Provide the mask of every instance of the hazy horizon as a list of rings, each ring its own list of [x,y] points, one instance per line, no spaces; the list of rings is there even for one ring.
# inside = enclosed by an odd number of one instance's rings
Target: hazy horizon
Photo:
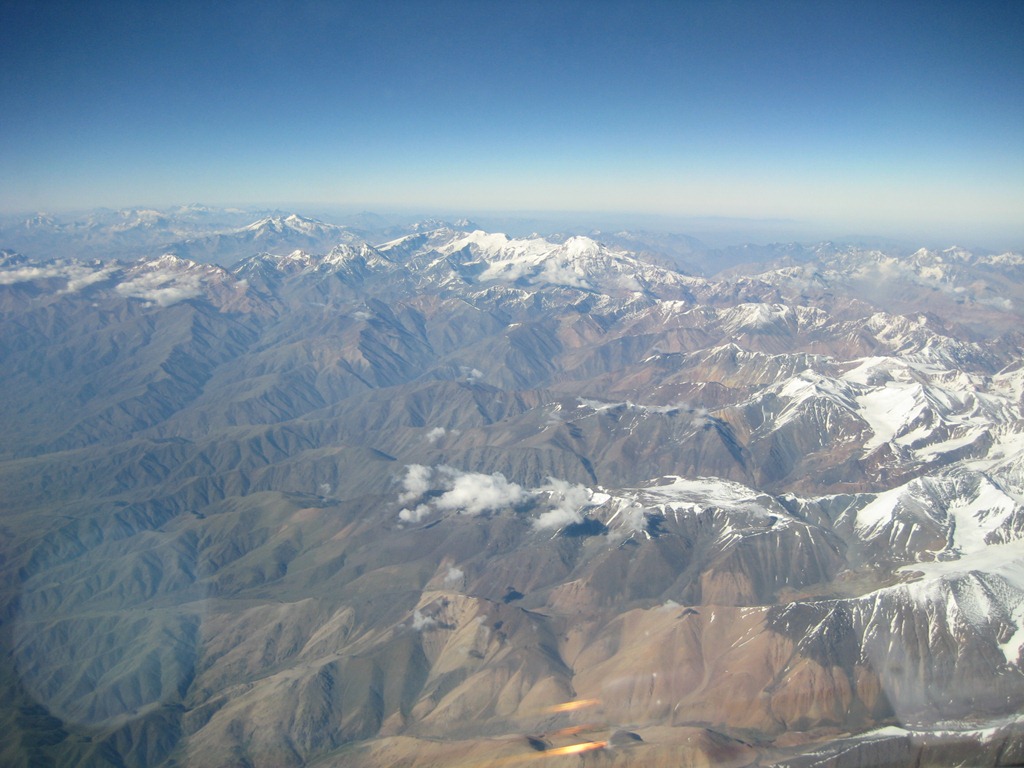
[[[303,209],[542,212],[683,220],[732,219],[794,223],[793,231],[979,243],[1002,248],[1024,245],[1024,6],[1019,3],[650,3],[636,7],[613,3],[395,2],[368,7],[358,3],[253,3],[145,5],[114,1],[94,7],[11,2],[0,9],[0,36],[8,59],[0,79],[0,100],[6,112],[0,154],[3,212],[181,204],[196,199],[212,205],[267,205]]]
[[[98,212],[123,213],[151,210],[166,213],[195,206],[228,212],[232,210],[252,214],[254,223],[261,216],[295,214],[327,223],[366,228],[352,223],[370,216],[380,220],[381,228],[408,226],[430,220],[453,222],[465,220],[482,229],[517,236],[565,233],[610,234],[626,232],[684,236],[695,239],[713,249],[740,245],[797,242],[807,244],[831,241],[839,243],[911,251],[923,248],[938,250],[954,247],[964,247],[976,251],[1005,252],[1024,252],[1024,233],[994,231],[988,228],[936,227],[918,231],[897,228],[855,229],[836,224],[780,218],[755,218],[731,216],[682,216],[660,215],[640,211],[534,210],[483,210],[361,205],[341,206],[313,203],[265,202],[216,205],[201,200],[163,205],[143,203],[89,208],[73,207],[15,211],[0,213],[7,226],[16,226],[18,221],[38,215],[54,216],[57,220],[82,222]]]

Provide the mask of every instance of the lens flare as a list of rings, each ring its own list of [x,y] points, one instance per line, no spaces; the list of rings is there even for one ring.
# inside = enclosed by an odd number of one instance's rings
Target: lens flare
[[[596,699],[582,699],[554,705],[543,710],[546,713],[554,713],[569,712],[596,706],[600,704],[600,700]]]
[[[539,757],[543,757],[567,755],[577,754],[599,749],[606,747],[608,743],[607,741],[597,741],[595,742],[586,742],[560,747],[549,749],[542,753]]]

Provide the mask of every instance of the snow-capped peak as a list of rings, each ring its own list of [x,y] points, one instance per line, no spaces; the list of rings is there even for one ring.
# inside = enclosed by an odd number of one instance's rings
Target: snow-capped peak
[[[309,235],[319,236],[329,230],[344,229],[317,220],[308,218],[293,213],[286,216],[269,216],[252,223],[241,230],[258,234],[269,233],[282,234],[286,232],[294,232]]]

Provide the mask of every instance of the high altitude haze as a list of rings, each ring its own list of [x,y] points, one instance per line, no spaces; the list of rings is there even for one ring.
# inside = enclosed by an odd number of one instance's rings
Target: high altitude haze
[[[421,2],[34,3],[12,0],[0,9],[1,68],[0,207],[3,211],[189,202],[400,207],[460,209],[643,211],[669,215],[796,219],[849,231],[995,238],[1012,247],[1024,240],[1024,5],[1018,2],[967,3]]]

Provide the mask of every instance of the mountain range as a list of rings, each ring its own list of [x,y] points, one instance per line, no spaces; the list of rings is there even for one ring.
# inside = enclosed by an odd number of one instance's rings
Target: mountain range
[[[1024,516],[1024,256],[957,249],[895,253],[835,243],[789,244],[709,253],[693,240],[624,233],[510,236],[441,220],[371,231],[291,216],[191,209],[97,215],[90,229],[41,218],[0,229],[11,249],[0,254],[0,532],[3,764],[127,766],[508,765],[567,754],[582,765],[1011,765],[1024,760]]]

